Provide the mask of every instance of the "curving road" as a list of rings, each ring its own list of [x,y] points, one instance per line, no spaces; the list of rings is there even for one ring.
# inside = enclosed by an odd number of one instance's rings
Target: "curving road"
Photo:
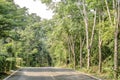
[[[36,68],[33,67],[29,68],[23,68],[18,71],[10,77],[3,80],[98,80],[100,79],[96,79],[92,77],[79,73],[71,69],[56,68],[50,67],[46,67]]]

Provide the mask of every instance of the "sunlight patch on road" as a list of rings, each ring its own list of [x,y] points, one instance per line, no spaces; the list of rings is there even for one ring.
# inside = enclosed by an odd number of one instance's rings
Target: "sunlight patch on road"
[[[54,75],[54,76],[67,75],[72,75],[70,74],[75,75],[77,75],[79,73],[71,72],[23,72],[24,75],[29,76],[49,76]]]

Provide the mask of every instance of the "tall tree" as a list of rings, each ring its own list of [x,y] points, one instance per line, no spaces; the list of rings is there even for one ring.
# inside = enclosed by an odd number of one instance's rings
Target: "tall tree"
[[[115,27],[115,31],[114,44],[114,69],[115,71],[114,76],[115,80],[119,79],[118,78],[118,36],[120,24],[120,1],[118,0],[116,0],[114,3],[114,0],[113,1],[114,7],[113,8],[116,9],[115,18],[115,25],[116,23]],[[117,8],[115,8],[115,7],[116,7]]]
[[[10,37],[10,35],[9,31],[15,28],[16,27],[20,27],[24,25],[25,25],[26,21],[26,17],[25,17],[27,13],[26,12],[26,8],[21,8],[21,9],[17,6],[16,6],[12,0],[7,1],[9,0],[0,0],[0,34],[1,32],[0,37],[6,37],[4,36]]]
[[[85,24],[85,28],[86,34],[85,32],[86,36],[86,42],[87,56],[87,69],[91,68],[90,67],[90,61],[91,63],[90,58],[91,53],[90,55],[91,51],[92,45],[94,34],[96,23],[96,9],[93,9],[94,13],[94,18],[92,30],[91,37],[90,41],[89,39],[90,35],[89,34],[89,26],[90,26],[89,22],[90,24],[89,19],[87,12],[88,14],[87,9],[88,6],[84,5],[87,3],[85,2],[87,1],[83,0],[82,4],[83,6],[83,12],[84,16],[83,17]]]

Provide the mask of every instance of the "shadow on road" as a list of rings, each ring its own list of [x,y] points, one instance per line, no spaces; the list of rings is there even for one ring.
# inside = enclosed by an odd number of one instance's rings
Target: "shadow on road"
[[[70,69],[58,68],[46,67],[39,67],[41,68],[37,67],[39,68],[35,67],[37,68],[24,68],[19,70],[21,71],[34,72],[76,72],[74,70]]]

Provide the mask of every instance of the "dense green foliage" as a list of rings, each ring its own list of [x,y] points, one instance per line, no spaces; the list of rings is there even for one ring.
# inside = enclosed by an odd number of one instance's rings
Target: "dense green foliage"
[[[14,47],[11,45],[13,45],[12,42],[12,40],[18,40],[19,36],[16,35],[20,35],[15,32],[15,28],[16,29],[19,27],[23,27],[21,26],[26,25],[26,21],[23,21],[27,18],[25,17],[26,13],[26,9],[23,8],[21,9],[17,6],[11,1],[10,0],[8,1],[4,0],[0,0],[0,39],[1,37],[0,44],[1,44],[0,47],[0,72],[5,72],[11,69],[15,68],[15,63],[16,59],[13,57],[15,57],[14,50],[13,51]]]
[[[54,3],[50,0],[40,0],[44,3],[45,3],[53,10],[54,14],[53,18],[49,20],[45,20],[40,18],[40,17],[35,14],[29,14],[27,13],[27,9],[23,8],[21,8],[13,3],[12,0],[0,0],[0,55],[0,72],[5,72],[20,66],[30,66],[34,67],[47,66],[56,66],[69,67],[71,68],[84,70],[88,72],[107,74],[108,78],[112,79],[113,77],[114,72],[119,73],[120,71],[119,69],[120,65],[119,63],[120,59],[120,20],[120,15],[119,17],[120,12],[119,7],[118,0],[63,0],[59,1],[61,2]],[[117,52],[118,53],[116,58],[115,56]],[[117,46],[115,45],[116,43],[115,41],[117,41]],[[117,64],[118,68],[115,66]],[[117,36],[114,35],[117,33]],[[118,52],[114,51],[117,50]]]
[[[48,46],[50,46],[49,51],[52,56],[54,64],[58,66],[66,66],[79,69],[79,68],[83,69],[82,68],[86,67],[88,68],[87,72],[92,72],[97,74],[99,72],[106,73],[108,74],[108,77],[112,79],[114,72],[117,72],[119,75],[120,70],[117,68],[119,68],[120,64],[119,65],[120,56],[119,58],[120,48],[120,19],[119,15],[120,15],[119,5],[120,5],[118,0],[109,0],[111,1],[105,0],[63,0],[60,2],[56,3],[49,2],[50,1],[46,2],[48,6],[48,2],[50,3],[49,6],[53,9],[55,14],[52,19],[48,25],[49,28],[52,20],[52,28],[50,32],[49,30],[48,36],[49,40],[47,42]],[[116,43],[116,39],[117,41],[117,45],[115,45]],[[115,38],[115,34],[117,33],[116,37]],[[45,1],[47,0],[43,0],[41,1]],[[97,73],[96,71],[97,69],[98,71]],[[114,51],[117,50],[118,52]],[[118,57],[115,56],[117,55]]]
[[[28,14],[26,8],[20,8],[19,6],[15,5],[13,1],[11,0],[0,0],[0,36],[1,40],[0,38],[0,73],[5,73],[10,70],[18,68],[20,66],[34,66],[32,67],[41,66],[51,66],[52,60],[50,56],[48,51],[47,50],[45,42],[46,40],[46,31],[43,25],[45,24],[41,22],[41,18],[35,14]]]

